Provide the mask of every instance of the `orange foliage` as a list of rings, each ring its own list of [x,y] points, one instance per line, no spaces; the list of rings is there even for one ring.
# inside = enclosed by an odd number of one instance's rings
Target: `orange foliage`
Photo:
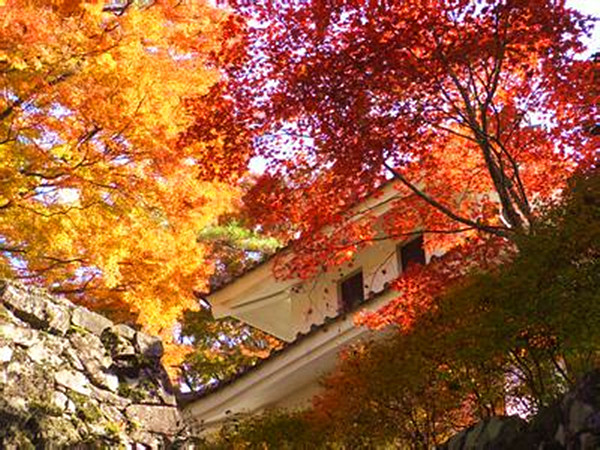
[[[237,108],[256,134],[254,152],[267,160],[267,171],[245,198],[248,214],[266,230],[289,239],[300,237],[294,244],[295,260],[281,263],[276,276],[309,278],[322,268],[346,262],[345,254],[384,236],[402,239],[421,229],[428,250],[455,250],[475,260],[480,238],[492,235],[495,244],[516,240],[519,234],[535,232],[540,205],[552,203],[578,165],[597,163],[597,89],[594,84],[595,61],[581,59],[582,39],[593,22],[560,1],[522,0],[507,2],[459,2],[421,0],[375,4],[362,0],[324,2],[319,0],[282,2],[263,0],[255,2],[235,2],[239,13],[248,18],[248,35],[253,54],[245,66],[229,69],[229,86]],[[450,265],[444,274],[427,280],[417,271],[398,282],[408,309],[402,313],[397,301],[381,313],[376,325],[395,321],[411,323],[420,308],[428,308],[434,283],[444,285],[454,279]],[[365,217],[358,233],[355,214],[347,210],[391,178],[400,187],[382,224]]]
[[[0,275],[18,277],[47,286],[93,309],[109,313],[115,319],[138,321],[149,333],[159,333],[168,341],[172,340],[172,326],[183,309],[196,307],[193,290],[203,288],[213,268],[206,260],[207,250],[196,242],[196,233],[220,214],[230,211],[238,194],[227,184],[200,177],[201,142],[187,148],[177,144],[180,134],[194,122],[183,105],[183,99],[206,95],[220,78],[213,62],[234,37],[228,29],[229,15],[201,1],[127,2],[123,8],[107,2],[66,0],[46,1],[7,0],[0,5],[0,154]],[[217,133],[209,144],[216,149],[227,137]]]

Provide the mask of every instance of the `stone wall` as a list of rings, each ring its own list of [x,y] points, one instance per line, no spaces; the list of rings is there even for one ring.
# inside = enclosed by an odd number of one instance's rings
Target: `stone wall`
[[[575,388],[554,405],[541,411],[529,423],[515,416],[509,417],[496,417],[483,421],[456,435],[440,448],[440,450],[547,450],[600,450],[600,370],[585,375]]]
[[[0,448],[32,448],[63,447],[86,443],[103,447],[138,444],[153,448],[169,446],[182,437],[182,426],[172,387],[160,360],[162,353],[162,343],[158,340],[124,325],[116,325],[104,317],[62,299],[52,297],[42,290],[30,288],[11,282],[0,281]]]

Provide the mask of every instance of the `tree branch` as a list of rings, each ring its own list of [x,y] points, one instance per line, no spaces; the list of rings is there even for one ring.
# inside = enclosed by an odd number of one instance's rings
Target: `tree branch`
[[[388,164],[384,162],[384,165],[393,175],[397,179],[401,182],[419,197],[438,210],[450,218],[456,221],[473,228],[490,233],[497,236],[509,238],[508,229],[501,227],[488,226],[460,216],[444,205],[440,203],[426,194],[406,179],[403,175]]]

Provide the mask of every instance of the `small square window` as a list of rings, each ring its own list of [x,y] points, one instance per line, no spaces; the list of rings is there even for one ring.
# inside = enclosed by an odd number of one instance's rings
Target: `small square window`
[[[352,310],[362,303],[364,302],[363,272],[360,271],[339,282],[339,288],[340,308],[341,312],[347,312]]]
[[[406,270],[410,265],[415,264],[425,265],[426,261],[426,257],[425,254],[423,236],[421,235],[416,238],[406,243],[399,245],[397,250],[398,258],[398,265],[400,273]]]

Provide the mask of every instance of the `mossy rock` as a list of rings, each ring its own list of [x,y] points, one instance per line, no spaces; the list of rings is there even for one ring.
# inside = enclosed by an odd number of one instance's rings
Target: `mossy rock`
[[[8,309],[2,304],[0,304],[0,323],[5,323],[12,322],[13,317],[12,316]]]
[[[77,428],[70,419],[69,417],[64,417],[44,416],[38,420],[39,436],[39,441],[49,445],[49,446],[61,448],[80,443],[82,438]]]
[[[137,387],[132,387],[124,382],[120,382],[118,390],[118,394],[123,397],[131,399],[134,403],[138,403],[146,399],[147,395],[144,390]]]
[[[27,433],[19,429],[15,429],[11,427],[4,429],[2,434],[4,435],[0,437],[0,448],[13,448],[21,450],[35,450],[35,446],[31,440]]]
[[[94,400],[73,391],[70,391],[67,395],[72,400],[75,405],[77,417],[86,423],[97,423],[102,420],[104,416],[101,410]]]

